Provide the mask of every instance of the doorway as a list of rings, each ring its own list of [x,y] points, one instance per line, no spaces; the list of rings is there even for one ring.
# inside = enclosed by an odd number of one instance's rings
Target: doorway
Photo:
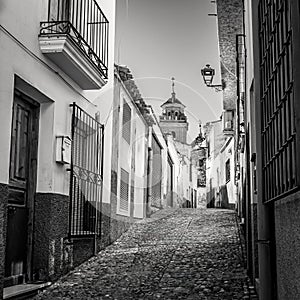
[[[17,90],[15,90],[14,96],[12,120],[9,184],[9,192],[7,208],[7,226],[5,264],[5,286],[20,284],[32,279],[32,255],[33,233],[34,201],[34,197],[36,189],[37,148],[38,144],[39,104],[34,101]]]

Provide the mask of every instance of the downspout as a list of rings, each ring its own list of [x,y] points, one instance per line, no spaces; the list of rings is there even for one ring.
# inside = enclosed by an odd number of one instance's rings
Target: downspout
[[[240,127],[240,79],[239,60],[238,53],[239,55],[238,43],[238,39],[239,35],[237,33],[236,36],[236,42],[235,40],[236,46],[236,87],[237,91],[236,112],[236,128],[235,130],[236,132],[234,157],[235,161],[235,180],[234,178],[236,189],[236,198],[238,205],[238,215],[241,221],[242,219],[243,221],[243,205],[239,192],[240,170],[240,162],[239,151]],[[239,177],[236,176],[239,174]]]
[[[153,152],[149,144],[150,144],[150,139],[152,144],[152,140],[151,133],[152,127],[150,128],[149,126],[148,133],[148,163],[147,182],[147,193],[146,212],[146,217],[149,217],[151,214],[151,206],[152,188],[152,174],[153,156]]]
[[[258,10],[259,0],[252,0],[252,7],[253,31],[253,47],[254,65],[254,73],[255,83],[254,87],[255,107],[256,140],[257,166],[257,198],[258,202],[257,206],[258,214],[257,221],[258,219],[258,254],[259,276],[259,299],[266,300],[272,300],[276,299],[273,294],[272,281],[271,253],[270,244],[271,237],[270,222],[270,207],[264,203],[263,194],[264,188],[263,184],[262,163],[261,121],[260,94],[260,70],[259,59],[260,55],[259,50],[259,21]]]

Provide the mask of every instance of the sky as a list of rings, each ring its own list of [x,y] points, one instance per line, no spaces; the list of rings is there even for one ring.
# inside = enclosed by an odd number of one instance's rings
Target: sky
[[[212,89],[205,86],[201,74],[201,70],[206,64],[210,64],[216,71],[213,84],[220,84],[220,72],[219,51],[217,38],[217,21],[215,16],[208,16],[209,13],[216,13],[216,5],[209,0],[117,0],[116,17],[116,36],[115,63],[122,65],[126,65],[132,72],[135,82],[147,104],[151,105],[158,117],[161,113],[161,106],[171,95],[171,78],[175,77],[175,88],[176,96],[186,107],[185,111],[188,118],[189,125],[188,142],[192,141],[199,132],[199,120],[204,124],[209,121],[219,119],[222,111],[222,92],[217,93]]]

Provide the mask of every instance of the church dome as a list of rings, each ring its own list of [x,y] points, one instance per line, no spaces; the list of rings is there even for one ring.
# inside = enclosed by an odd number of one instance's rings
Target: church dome
[[[183,108],[185,108],[185,106],[177,97],[176,99],[176,94],[174,90],[174,78],[172,78],[172,91],[171,96],[166,102],[161,105],[162,108],[166,106],[177,104],[177,105],[174,106],[178,106],[178,105]]]

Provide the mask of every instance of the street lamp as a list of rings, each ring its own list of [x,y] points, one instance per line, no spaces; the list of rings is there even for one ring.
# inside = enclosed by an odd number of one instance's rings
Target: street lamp
[[[204,82],[208,88],[209,87],[214,88],[216,92],[222,91],[223,90],[223,86],[222,84],[214,85],[212,84],[214,75],[215,75],[215,71],[208,63],[205,68],[201,69],[201,72]]]

